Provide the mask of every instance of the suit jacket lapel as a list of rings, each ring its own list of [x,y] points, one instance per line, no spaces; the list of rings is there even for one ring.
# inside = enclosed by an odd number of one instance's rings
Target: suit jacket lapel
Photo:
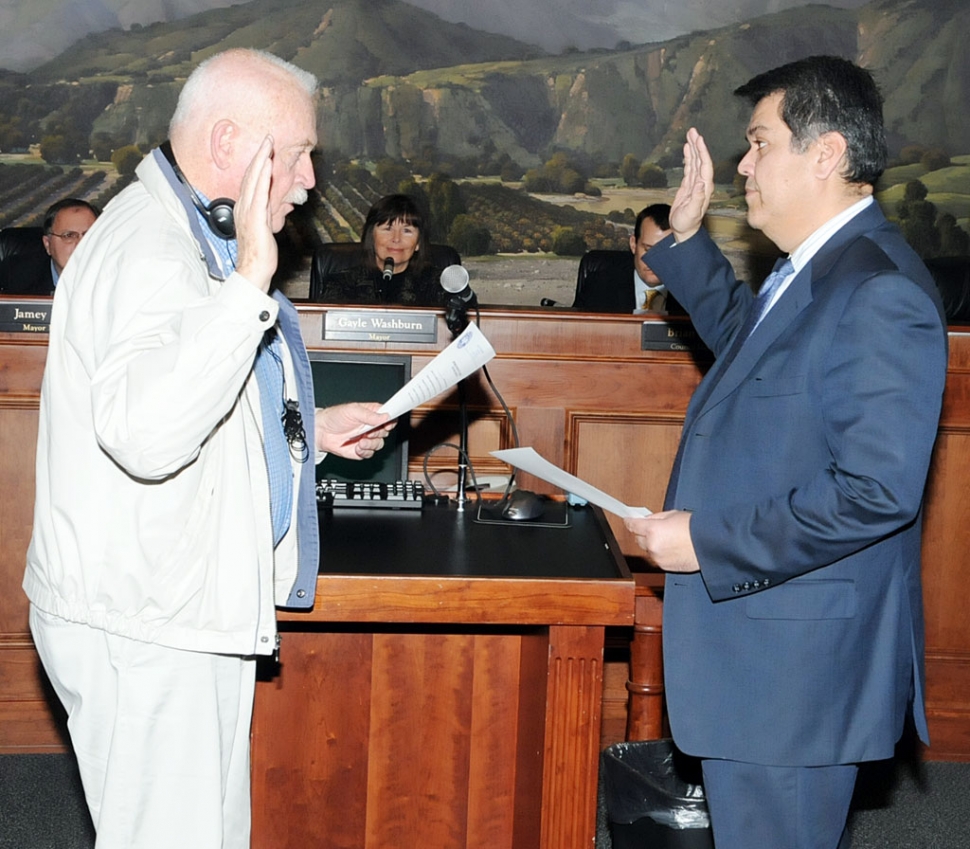
[[[800,270],[784,292],[743,346],[733,361],[725,366],[720,376],[712,375],[716,382],[694,417],[699,418],[735,390],[750,373],[766,351],[779,336],[812,301],[814,285],[828,274],[846,246],[863,234],[876,228],[885,220],[877,204],[873,203],[849,221],[828,240],[814,257]]]

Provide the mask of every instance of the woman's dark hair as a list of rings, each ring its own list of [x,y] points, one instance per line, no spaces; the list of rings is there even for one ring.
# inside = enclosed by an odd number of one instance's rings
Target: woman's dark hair
[[[870,73],[847,60],[832,56],[813,56],[780,67],[759,75],[735,90],[735,94],[745,99],[754,106],[764,98],[778,92],[782,93],[781,117],[792,132],[792,148],[803,152],[809,143],[824,133],[834,131],[842,134],[847,144],[844,178],[851,183],[874,184],[885,168],[887,155],[882,109],[882,98]]]
[[[427,217],[420,205],[412,196],[405,194],[391,194],[383,197],[372,205],[366,217],[361,239],[363,252],[370,264],[376,266],[376,258],[373,232],[376,227],[389,223],[400,222],[415,227],[418,232],[418,241],[415,253],[408,264],[408,270],[417,273],[421,272],[428,260]]]

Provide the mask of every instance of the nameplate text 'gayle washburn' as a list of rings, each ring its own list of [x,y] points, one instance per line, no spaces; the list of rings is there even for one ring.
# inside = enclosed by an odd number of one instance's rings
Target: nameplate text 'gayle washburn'
[[[437,314],[404,311],[329,309],[324,317],[323,338],[327,340],[368,341],[403,343],[435,343],[437,339]]]

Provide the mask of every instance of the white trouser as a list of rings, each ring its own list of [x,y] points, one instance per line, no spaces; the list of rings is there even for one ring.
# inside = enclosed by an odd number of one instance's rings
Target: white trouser
[[[255,683],[255,659],[184,651],[132,640],[53,616],[30,606],[30,626],[38,652],[54,688],[68,715],[68,726],[92,819],[97,833],[95,849],[250,849],[250,821],[249,740]]]

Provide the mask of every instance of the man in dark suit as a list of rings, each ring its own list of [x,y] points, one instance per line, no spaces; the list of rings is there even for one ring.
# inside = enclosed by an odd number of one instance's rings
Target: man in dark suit
[[[755,107],[746,131],[750,148],[740,163],[750,222],[790,256],[791,264],[770,277],[758,298],[741,282],[700,225],[713,192],[713,164],[702,137],[692,127],[684,144],[685,174],[671,211],[672,235],[650,251],[651,266],[689,310],[696,330],[718,358],[690,402],[663,512],[625,522],[651,561],[668,573],[663,607],[666,689],[672,733],[680,749],[700,757],[717,849],[833,849],[848,846],[847,815],[859,762],[892,757],[908,713],[926,742],[920,543],[923,492],[940,413],[947,361],[946,327],[940,299],[929,273],[873,201],[873,187],[886,161],[881,98],[870,75],[842,58],[812,57],[759,75],[736,91]]]
[[[683,314],[683,310],[645,261],[647,252],[670,233],[668,204],[659,203],[646,206],[637,216],[633,232],[629,238],[630,254],[617,251],[595,251],[588,254],[585,261],[588,266],[584,280],[578,288],[573,308],[586,311],[613,313],[654,312],[665,314]]]
[[[75,198],[65,198],[51,205],[45,213],[43,241],[45,249],[51,259],[51,293],[56,285],[66,263],[73,253],[80,241],[95,222],[100,213],[99,209],[86,201]]]
[[[4,294],[36,296],[53,294],[58,279],[67,261],[100,213],[99,209],[85,200],[74,198],[64,198],[51,205],[45,212],[42,231],[36,245],[21,243],[17,252],[4,262],[0,291]],[[33,233],[38,228],[11,228],[19,232],[22,239],[29,233],[34,238]]]

